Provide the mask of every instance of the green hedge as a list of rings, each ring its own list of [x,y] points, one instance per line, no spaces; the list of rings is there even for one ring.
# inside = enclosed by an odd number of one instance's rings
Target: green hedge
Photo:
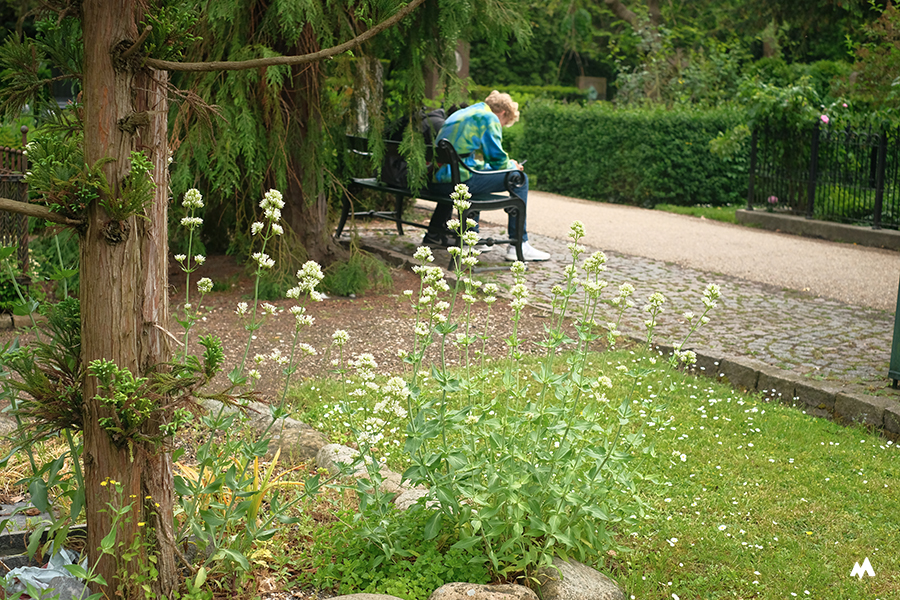
[[[658,203],[685,205],[709,204],[718,205],[740,202],[746,197],[749,150],[730,157],[720,157],[710,152],[709,142],[721,132],[725,132],[743,121],[742,113],[733,109],[691,110],[637,109],[616,109],[607,103],[594,103],[583,107],[546,102],[533,102],[523,111],[524,131],[515,140],[519,158],[529,158],[528,169],[535,188],[580,198],[651,207]]]
[[[589,90],[582,90],[575,87],[561,86],[524,86],[520,85],[498,86],[471,85],[467,88],[471,103],[483,101],[493,89],[510,94],[514,101],[518,102],[521,110],[529,101],[541,99],[571,103],[583,103],[589,99]]]

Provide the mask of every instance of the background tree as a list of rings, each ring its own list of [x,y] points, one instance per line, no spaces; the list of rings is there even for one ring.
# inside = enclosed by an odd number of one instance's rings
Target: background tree
[[[366,93],[363,82],[378,79],[364,76],[378,58],[392,82],[393,100],[399,111],[410,115],[423,104],[425,67],[438,65],[439,87],[451,97],[462,99],[462,85],[448,65],[455,65],[454,51],[458,40],[491,29],[496,43],[502,43],[508,30],[524,35],[528,30],[515,0],[496,0],[465,3],[431,0],[395,27],[369,40],[360,48],[329,61],[240,72],[184,74],[177,78],[178,85],[194,92],[223,116],[209,120],[206,128],[184,114],[174,120],[173,136],[177,151],[173,179],[178,190],[195,185],[207,191],[211,226],[220,232],[224,223],[233,235],[227,241],[208,233],[205,240],[221,249],[246,243],[239,237],[255,211],[255,198],[271,186],[284,191],[286,223],[295,235],[293,247],[282,248],[282,253],[329,263],[339,255],[328,226],[328,199],[343,192],[334,178],[338,167],[335,152],[356,115],[352,99]],[[242,60],[279,54],[305,54],[358,35],[398,10],[398,2],[337,3],[332,10],[323,10],[316,4],[260,0],[245,2],[208,2],[196,29],[202,39],[192,50],[191,57],[198,61]],[[386,119],[378,106],[371,106],[367,118],[373,137],[377,137]]]

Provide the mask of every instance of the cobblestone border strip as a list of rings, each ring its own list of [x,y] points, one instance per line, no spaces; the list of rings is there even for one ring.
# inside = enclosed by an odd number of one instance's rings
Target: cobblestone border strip
[[[839,385],[835,386],[824,382],[816,386],[808,379],[750,358],[733,355],[718,355],[704,349],[692,348],[697,356],[697,362],[691,370],[695,374],[725,382],[742,391],[762,393],[767,400],[774,400],[801,409],[805,414],[834,421],[843,425],[857,424],[880,432],[893,441],[900,440],[900,404],[892,398],[863,394]],[[657,349],[667,356],[674,350],[671,346],[659,345]],[[643,341],[636,338],[630,338],[636,341]]]
[[[725,382],[742,391],[763,393],[767,399],[776,400],[803,410],[806,414],[831,420],[844,425],[858,424],[881,432],[890,439],[900,442],[900,403],[891,398],[863,394],[840,385],[835,386],[825,382],[818,384],[793,373],[750,358],[736,355],[719,355],[708,349],[691,348],[697,355],[697,363],[692,370],[695,374]],[[387,247],[367,242],[362,236],[359,244],[367,251],[378,255],[394,266],[407,268],[416,263],[410,257]],[[658,349],[665,354],[673,352],[672,346],[658,345]],[[625,333],[626,337],[634,342],[644,343],[645,339]]]

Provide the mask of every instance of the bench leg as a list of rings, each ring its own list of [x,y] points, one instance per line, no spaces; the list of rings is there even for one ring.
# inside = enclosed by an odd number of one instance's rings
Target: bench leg
[[[403,196],[396,194],[395,197],[395,220],[398,233],[400,236],[404,236],[402,220],[403,216]]]
[[[515,207],[506,209],[506,212],[515,214],[516,218],[516,231],[509,234],[515,238],[514,246],[516,250],[517,260],[524,263],[524,256],[522,248],[525,226],[525,217],[524,202],[520,208]]]
[[[352,206],[347,193],[345,192],[342,196],[342,210],[338,225],[335,232],[334,237],[336,239],[340,238],[344,227],[351,211]]]

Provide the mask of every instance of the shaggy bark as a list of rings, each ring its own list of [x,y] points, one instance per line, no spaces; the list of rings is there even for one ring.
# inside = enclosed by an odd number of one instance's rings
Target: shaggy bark
[[[82,349],[84,364],[103,357],[139,377],[169,358],[164,329],[168,321],[167,294],[167,178],[165,73],[135,69],[136,63],[121,59],[120,50],[131,46],[137,38],[137,0],[86,0],[82,6],[85,50],[84,88],[85,122],[85,159],[88,164],[112,157],[103,169],[114,197],[128,171],[131,150],[143,150],[153,160],[156,194],[145,218],[131,216],[122,221],[112,220],[96,201],[89,206],[81,246]],[[147,582],[160,597],[171,597],[175,575],[172,533],[172,504],[173,492],[171,456],[151,443],[116,444],[97,421],[111,413],[97,397],[99,387],[95,377],[85,378],[84,474],[88,533],[87,547],[92,564],[98,560],[98,547],[113,525],[109,506],[133,505],[129,517],[118,523],[116,557],[104,556],[97,563],[97,572],[108,582],[108,595],[123,585],[124,598],[143,597],[143,591],[130,588],[119,575],[142,572],[137,564],[119,564],[123,550],[128,548],[147,531],[152,551],[157,555],[159,579]],[[119,127],[136,113],[148,112],[148,124],[132,128]],[[157,435],[162,417],[156,414],[142,433]],[[113,485],[103,485],[108,478],[122,483],[123,492],[120,498]],[[147,557],[142,551],[134,561]]]

